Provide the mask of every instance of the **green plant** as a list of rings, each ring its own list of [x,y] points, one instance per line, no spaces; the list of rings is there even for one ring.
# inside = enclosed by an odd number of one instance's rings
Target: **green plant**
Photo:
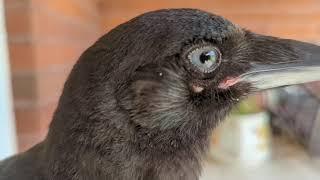
[[[263,109],[261,105],[261,98],[260,100],[258,96],[250,96],[249,98],[239,103],[237,107],[236,107],[232,113],[232,115],[239,115],[248,114],[257,113],[263,111]]]

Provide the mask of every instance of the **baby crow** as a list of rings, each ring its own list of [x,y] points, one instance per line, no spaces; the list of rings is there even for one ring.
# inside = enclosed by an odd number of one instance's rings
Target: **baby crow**
[[[68,78],[45,140],[27,151],[0,162],[0,180],[197,180],[201,172],[201,164],[208,148],[208,142],[211,132],[237,103],[251,92],[287,85],[313,81],[320,79],[320,47],[311,44],[256,34],[240,27],[217,15],[194,9],[169,9],[146,13],[118,26],[102,37],[82,54]]]

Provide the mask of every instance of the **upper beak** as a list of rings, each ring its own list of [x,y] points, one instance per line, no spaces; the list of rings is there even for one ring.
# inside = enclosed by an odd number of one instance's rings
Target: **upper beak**
[[[254,35],[253,43],[253,50],[252,52],[258,60],[253,60],[251,63],[251,68],[245,73],[240,76],[241,81],[249,82],[252,86],[258,90],[262,90],[272,88],[284,86],[309,82],[320,80],[320,46],[308,43],[286,39],[282,39],[258,35]]]

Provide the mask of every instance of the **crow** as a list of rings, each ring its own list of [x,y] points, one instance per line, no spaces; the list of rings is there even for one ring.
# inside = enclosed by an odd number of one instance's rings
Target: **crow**
[[[102,37],[82,54],[72,70],[66,82],[46,138],[41,142],[27,151],[0,162],[0,180],[197,180],[201,174],[202,161],[205,157],[208,147],[210,134],[237,103],[252,93],[266,89],[288,85],[320,80],[320,47],[307,43],[256,34],[238,26],[217,15],[194,9],[165,9],[146,13],[118,26]]]

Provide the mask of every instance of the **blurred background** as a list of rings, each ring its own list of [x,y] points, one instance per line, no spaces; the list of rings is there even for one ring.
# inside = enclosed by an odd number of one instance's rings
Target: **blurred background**
[[[258,33],[306,41],[316,43],[320,43],[320,1],[316,0],[172,0],[151,1],[142,0],[0,0],[0,110],[1,114],[0,123],[0,159],[5,157],[15,152],[22,152],[39,142],[45,137],[65,80],[73,65],[82,52],[93,43],[103,34],[118,25],[144,12],[164,8],[198,8],[220,15],[245,28]],[[317,135],[314,135],[318,110],[317,83],[313,83],[308,86],[289,88],[258,95],[241,105],[228,120],[212,137],[212,148],[203,179],[210,179],[214,177],[226,178],[243,177],[248,180],[252,177],[260,177],[260,179],[270,179],[270,175],[274,177],[317,179],[320,175],[313,161],[309,163],[309,158],[314,159],[310,149],[317,145]],[[239,168],[232,163],[234,159],[239,160],[239,164],[248,161],[265,163],[254,171]],[[312,106],[312,117],[304,116],[296,119],[298,111],[305,109],[310,110]],[[306,103],[310,105],[306,107],[289,107],[294,96],[298,105]],[[292,127],[300,128],[288,131],[282,125],[289,122]],[[309,124],[301,129],[301,125],[295,121],[304,122],[304,117]],[[251,127],[253,134],[243,134],[244,131],[249,132]],[[303,102],[309,98],[314,101]],[[302,94],[297,92],[306,92]]]

